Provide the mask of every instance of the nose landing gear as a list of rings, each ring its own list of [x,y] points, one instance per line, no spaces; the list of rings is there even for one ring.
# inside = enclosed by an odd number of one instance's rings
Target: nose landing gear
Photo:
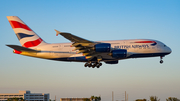
[[[160,62],[162,65],[163,61],[163,59],[162,61],[163,57],[164,56],[160,56]]]
[[[161,65],[163,62],[163,60],[160,60]]]

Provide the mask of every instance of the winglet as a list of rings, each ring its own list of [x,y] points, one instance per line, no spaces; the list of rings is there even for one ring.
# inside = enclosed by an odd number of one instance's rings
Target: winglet
[[[57,37],[60,32],[61,34],[61,32],[55,29],[56,33],[56,35]]]

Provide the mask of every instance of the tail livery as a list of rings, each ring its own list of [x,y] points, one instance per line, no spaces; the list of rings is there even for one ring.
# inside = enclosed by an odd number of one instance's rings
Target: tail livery
[[[34,47],[46,44],[35,32],[31,29],[20,19],[16,16],[7,16],[7,18],[12,27],[14,31],[22,46],[28,48]]]

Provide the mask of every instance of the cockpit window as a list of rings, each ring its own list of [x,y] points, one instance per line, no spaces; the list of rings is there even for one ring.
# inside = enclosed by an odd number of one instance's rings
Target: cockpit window
[[[163,46],[166,47],[166,45]]]

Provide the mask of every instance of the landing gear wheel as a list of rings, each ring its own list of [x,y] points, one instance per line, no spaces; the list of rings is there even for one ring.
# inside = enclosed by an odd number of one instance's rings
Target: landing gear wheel
[[[94,63],[92,66],[92,68],[96,67],[97,63]]]
[[[93,64],[89,63],[88,67],[92,67],[92,65]]]
[[[93,64],[92,67],[93,68],[97,65]]]
[[[163,60],[160,60],[161,65],[163,62]]]
[[[87,67],[88,65],[88,63],[85,63],[84,67]]]
[[[99,63],[99,66],[102,66],[102,63]]]
[[[160,62],[162,65],[163,61],[164,60],[162,60],[164,56],[160,56],[160,60],[161,58]]]
[[[99,68],[100,68],[101,65],[102,67],[102,63],[98,63],[96,67]]]
[[[100,68],[101,65],[102,67],[102,63],[97,62],[91,63],[93,62],[86,62],[84,65],[84,67],[88,67],[91,68],[91,67],[93,68],[98,67],[96,68]]]

